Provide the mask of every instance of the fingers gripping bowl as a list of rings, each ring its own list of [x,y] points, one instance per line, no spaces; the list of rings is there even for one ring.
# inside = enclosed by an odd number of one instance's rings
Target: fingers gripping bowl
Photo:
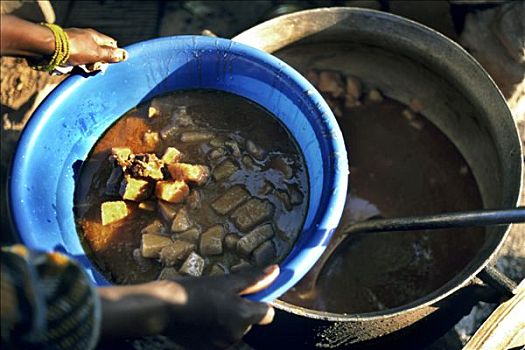
[[[280,264],[281,275],[269,288],[253,296],[257,300],[271,300],[278,297],[296,283],[311,267],[322,253],[341,216],[347,185],[347,157],[341,133],[333,116],[323,99],[307,81],[289,66],[272,56],[252,48],[223,39],[192,36],[184,36],[151,40],[127,47],[130,57],[128,61],[109,67],[105,73],[89,77],[74,76],[69,78],[50,94],[35,113],[23,133],[14,159],[10,180],[10,207],[14,223],[24,244],[34,249],[62,251],[78,259],[96,284],[105,285],[109,282],[99,274],[87,257],[76,232],[73,209],[75,188],[79,172],[91,149],[106,130],[128,110],[158,95],[184,90],[205,89],[217,90],[243,97],[266,109],[282,123],[295,140],[305,160],[310,188],[307,213],[301,233],[289,254]]]

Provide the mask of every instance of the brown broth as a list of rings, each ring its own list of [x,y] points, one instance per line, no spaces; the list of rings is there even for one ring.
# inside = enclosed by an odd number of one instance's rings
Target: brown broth
[[[383,217],[397,217],[479,209],[483,207],[476,182],[467,164],[459,152],[446,136],[430,122],[420,115],[414,120],[407,120],[402,113],[407,107],[393,100],[386,99],[380,103],[365,101],[363,105],[345,110],[343,115],[338,119],[349,154],[349,194],[367,201],[376,206]],[[469,228],[425,231],[385,233],[349,238],[336,250],[321,273],[315,290],[305,290],[306,283],[301,283],[282,297],[284,301],[308,308],[339,313],[361,313],[388,309],[407,304],[440,288],[466,267],[482,247],[485,237],[483,228]],[[355,213],[360,208],[350,207],[348,213]]]
[[[240,166],[240,170],[222,182],[210,178],[204,186],[196,187],[203,195],[201,208],[188,209],[189,216],[203,232],[213,224],[222,224],[227,233],[246,234],[237,228],[228,217],[221,217],[209,205],[233,185],[242,184],[252,196],[270,201],[275,209],[275,213],[270,221],[276,234],[272,239],[277,255],[276,262],[285,257],[299,234],[307,211],[308,193],[307,170],[301,153],[293,138],[275,117],[259,106],[239,96],[217,91],[193,90],[157,97],[156,101],[161,107],[161,116],[148,118],[149,103],[144,103],[129,111],[112,126],[108,130],[97,143],[83,165],[76,190],[75,203],[78,231],[91,259],[108,279],[118,284],[137,283],[157,279],[162,266],[156,259],[137,259],[132,252],[141,245],[141,229],[160,217],[157,211],[150,212],[138,208],[136,202],[127,202],[131,213],[121,221],[103,226],[100,217],[100,207],[103,202],[118,199],[104,194],[106,182],[112,169],[108,159],[112,147],[128,147],[135,153],[155,152],[160,158],[167,147],[175,147],[184,154],[183,162],[210,166],[212,174],[218,164],[227,158]],[[190,143],[181,142],[180,136],[183,131],[213,131],[216,136],[228,137],[239,144],[243,156],[248,154],[245,146],[246,140],[251,140],[268,152],[263,160],[253,158],[253,168],[248,168],[241,160],[230,155],[211,161],[208,156],[212,148],[209,141]],[[192,118],[190,125],[178,125],[175,131],[155,145],[148,145],[141,136],[148,131],[164,131],[169,129],[181,115]],[[287,191],[290,186],[295,186],[303,194],[303,201],[289,210],[285,209],[281,200],[275,195],[277,190]],[[206,256],[205,275],[214,262],[222,261],[228,270],[239,258],[232,252],[226,252],[220,256]],[[273,165],[277,159],[291,165],[294,175],[288,178]],[[265,181],[269,181],[275,190],[267,194],[261,194],[260,189]],[[170,223],[164,223],[169,231]]]

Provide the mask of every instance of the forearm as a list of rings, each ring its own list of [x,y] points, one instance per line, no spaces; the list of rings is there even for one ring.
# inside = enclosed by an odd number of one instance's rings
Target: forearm
[[[1,28],[0,55],[31,57],[39,57],[47,55],[52,55],[55,49],[54,35],[50,29],[44,26],[23,20],[14,16],[8,15],[1,15]]]

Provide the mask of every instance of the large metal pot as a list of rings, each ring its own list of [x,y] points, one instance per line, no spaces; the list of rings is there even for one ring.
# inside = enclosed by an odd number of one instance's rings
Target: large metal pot
[[[250,45],[274,54],[304,73],[313,62],[321,62],[325,68],[335,68],[345,73],[358,76],[367,84],[379,87],[384,94],[407,105],[413,96],[418,96],[425,107],[423,114],[449,138],[466,160],[477,183],[484,208],[507,208],[515,206],[519,198],[522,178],[522,152],[515,123],[503,97],[493,81],[478,63],[458,45],[442,35],[422,25],[400,17],[376,11],[351,8],[330,8],[304,11],[276,18],[256,26],[238,35],[234,40]],[[273,325],[255,330],[250,337],[257,348],[302,347],[327,347],[332,348],[394,340],[409,331],[418,332],[420,339],[433,337],[428,332],[445,332],[432,321],[444,318],[453,323],[469,311],[479,299],[489,300],[487,289],[477,282],[477,277],[495,286],[494,269],[489,266],[509,230],[509,225],[487,228],[482,248],[466,267],[440,288],[408,304],[381,311],[357,314],[330,313],[303,308],[278,300],[274,304],[278,311]]]

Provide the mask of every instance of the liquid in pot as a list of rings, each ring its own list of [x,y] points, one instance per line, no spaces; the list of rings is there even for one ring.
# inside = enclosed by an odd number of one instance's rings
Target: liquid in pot
[[[363,209],[358,206],[368,202],[366,210],[373,212],[377,210],[383,217],[397,217],[479,209],[483,207],[476,182],[466,162],[454,145],[443,133],[421,115],[413,113],[407,119],[406,106],[394,100],[383,98],[379,101],[366,98],[359,105],[344,109],[337,119],[342,130],[348,152],[350,169],[349,180],[349,197],[360,199],[350,202],[358,205],[346,207],[340,228],[351,222],[351,215],[359,216]],[[465,268],[480,250],[485,239],[483,227],[439,230],[369,234],[354,238],[350,237],[336,250],[320,275],[315,290],[309,290],[305,278],[281,298],[285,302],[312,309],[337,313],[362,313],[389,309],[410,303],[440,288]]]

